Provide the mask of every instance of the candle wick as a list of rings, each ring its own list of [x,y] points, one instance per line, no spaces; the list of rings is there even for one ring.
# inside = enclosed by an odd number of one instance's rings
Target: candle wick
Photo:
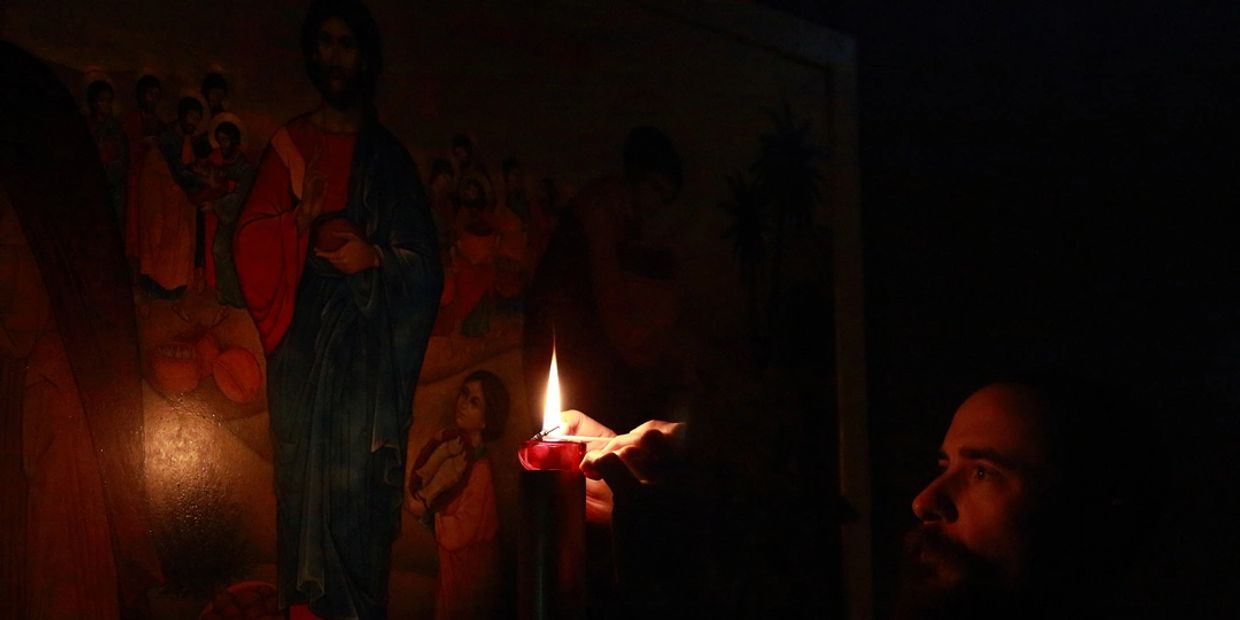
[[[556,430],[561,426],[557,425],[549,429],[536,433],[532,440],[538,441],[543,439],[547,435],[551,432]]]

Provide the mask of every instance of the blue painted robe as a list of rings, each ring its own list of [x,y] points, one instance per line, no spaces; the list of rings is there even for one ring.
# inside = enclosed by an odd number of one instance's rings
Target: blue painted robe
[[[263,340],[268,349],[268,393],[275,463],[280,607],[306,602],[321,617],[385,618],[391,543],[399,532],[407,435],[412,419],[412,398],[442,289],[442,273],[430,210],[417,170],[403,145],[373,120],[357,134],[345,215],[382,254],[380,267],[345,276],[308,249],[304,234],[289,230],[296,200],[290,193],[273,202],[261,186],[289,188],[289,173],[270,146],[237,228],[235,257],[246,302],[263,311],[287,302],[264,298],[263,285],[299,271],[291,320],[281,338]],[[263,263],[262,256],[282,256],[304,261],[303,265]],[[291,244],[294,251],[281,252],[277,246]]]

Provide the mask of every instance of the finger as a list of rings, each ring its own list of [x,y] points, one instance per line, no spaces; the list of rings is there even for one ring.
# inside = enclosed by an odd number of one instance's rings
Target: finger
[[[591,418],[579,410],[569,410],[561,412],[561,421],[564,427],[564,435],[578,435],[603,438],[615,437],[616,433],[609,428]]]
[[[637,441],[636,437],[627,434],[612,438],[600,448],[587,452],[581,463],[581,467],[586,476],[599,477],[598,471],[595,464],[597,461],[607,455],[612,454],[632,445]]]
[[[581,428],[581,421],[584,414],[576,410],[568,410],[560,412],[560,418],[564,434],[573,435],[578,435],[583,434]]]
[[[641,436],[637,444],[623,451],[621,455],[626,464],[639,480],[650,482],[657,482],[666,476],[669,468],[674,462],[674,448],[669,437],[656,430],[649,430]]]
[[[648,420],[632,430],[631,433],[638,434],[642,434],[650,430],[657,430],[669,436],[678,436],[683,435],[685,424],[677,422],[669,422],[661,420]]]
[[[671,437],[659,430],[650,429],[641,434],[636,444],[641,450],[650,454],[653,459],[658,459],[669,458],[673,455],[674,449],[674,445]]]
[[[352,240],[361,240],[361,237],[355,233],[351,231],[337,231],[333,233],[333,236],[339,239]]]
[[[612,491],[615,497],[620,499],[631,497],[637,493],[641,486],[641,482],[637,479],[618,453],[609,453],[596,460],[594,465],[601,477]]]
[[[602,474],[597,465],[598,461],[613,452],[607,449],[610,443],[601,448],[594,450],[588,451],[583,458],[579,466],[585,476],[591,479],[602,479]]]
[[[604,481],[600,480],[586,479],[586,518],[589,523],[606,524],[610,522],[614,501],[612,491]]]

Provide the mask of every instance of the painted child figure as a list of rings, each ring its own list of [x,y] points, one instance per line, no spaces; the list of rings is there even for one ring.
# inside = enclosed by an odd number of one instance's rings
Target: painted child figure
[[[439,576],[436,605],[436,619],[490,617],[495,610],[499,581],[498,519],[491,464],[486,451],[487,444],[502,436],[509,410],[509,395],[503,381],[490,372],[480,370],[467,375],[455,400],[454,427],[440,431],[423,448],[413,465],[409,489],[414,501],[412,508],[424,524],[432,526],[438,546]]]
[[[206,215],[205,247],[211,252],[211,260],[206,261],[206,283],[217,291],[219,303],[235,307],[245,307],[238,280],[232,250],[233,237],[238,217],[255,178],[256,171],[244,153],[243,128],[240,119],[231,113],[223,112],[213,117],[208,134],[215,149],[195,166],[195,171],[208,185],[200,208]]]

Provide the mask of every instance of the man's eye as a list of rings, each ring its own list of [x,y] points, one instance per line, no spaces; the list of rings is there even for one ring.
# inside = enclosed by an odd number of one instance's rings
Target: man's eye
[[[985,480],[993,477],[990,471],[984,467],[979,466],[974,469],[974,478],[977,480]]]

